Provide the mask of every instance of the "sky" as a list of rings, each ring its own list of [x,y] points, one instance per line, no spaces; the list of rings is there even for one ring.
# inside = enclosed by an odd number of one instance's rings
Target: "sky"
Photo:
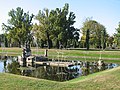
[[[1,26],[3,22],[4,23],[7,24],[7,20],[11,17],[8,16],[8,12],[13,9],[16,9],[17,7],[21,7],[24,11],[25,12],[29,11],[30,15],[32,13],[35,15],[37,15],[39,10],[44,10],[42,9],[47,8],[51,10],[57,8],[62,8],[67,2],[69,5],[69,11],[74,12],[76,16],[76,23],[74,25],[75,27],[80,29],[82,27],[83,23],[87,17],[92,18],[94,20],[95,20],[106,27],[106,29],[109,35],[113,35],[115,32],[115,28],[117,28],[120,21],[120,0],[1,0],[0,5],[0,33],[3,33]]]

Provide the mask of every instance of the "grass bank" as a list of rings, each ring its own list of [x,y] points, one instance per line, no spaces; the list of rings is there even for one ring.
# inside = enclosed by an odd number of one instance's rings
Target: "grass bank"
[[[80,77],[73,80],[68,81],[64,82],[59,82],[47,80],[39,79],[28,77],[16,75],[5,73],[0,73],[0,90],[120,90],[120,67],[115,68],[110,70],[107,70],[93,74],[86,76]]]
[[[100,57],[107,62],[115,63],[119,63],[120,65],[120,51],[100,51],[96,50],[98,51],[88,50],[90,51],[82,50],[65,50],[53,49],[49,49],[48,52],[48,57],[51,58],[58,58],[58,56],[62,58],[62,59],[71,60],[77,60],[86,61],[84,60],[91,61],[95,61],[99,60]],[[22,49],[20,48],[0,48],[0,53],[1,57],[3,55],[13,56],[17,56],[22,54]],[[32,54],[39,55],[44,55],[44,50],[46,49],[38,49],[38,50],[34,48],[32,48]]]

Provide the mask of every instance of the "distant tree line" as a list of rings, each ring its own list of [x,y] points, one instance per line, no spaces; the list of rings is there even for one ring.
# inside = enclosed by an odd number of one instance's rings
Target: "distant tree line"
[[[107,47],[111,47],[120,46],[120,22],[119,24],[115,34],[113,36],[109,36],[106,30],[105,26],[94,20],[90,19],[86,19],[84,23],[83,21],[83,25],[82,28],[79,29],[74,27],[75,20],[76,16],[75,16],[74,12],[69,12],[69,4],[66,3],[63,8],[57,8],[53,10],[50,10],[46,8],[42,10],[39,10],[38,14],[37,15],[29,14],[29,12],[25,13],[22,8],[18,7],[17,6],[16,10],[12,9],[8,14],[10,18],[8,20],[8,24],[2,24],[2,30],[6,31],[5,32],[5,33],[0,35],[0,45],[1,45],[3,41],[6,47],[19,47],[24,46],[28,41],[31,46],[36,46],[36,45],[42,48],[46,47],[50,49],[51,48],[71,48],[69,47],[78,48],[86,48],[88,51],[90,47],[91,48],[95,48],[104,49]],[[33,18],[39,22],[34,24],[32,22]],[[80,37],[80,32],[83,35],[81,36]]]

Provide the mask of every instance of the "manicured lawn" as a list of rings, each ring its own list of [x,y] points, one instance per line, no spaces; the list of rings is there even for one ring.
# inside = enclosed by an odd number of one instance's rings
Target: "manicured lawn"
[[[0,90],[120,90],[120,67],[115,68],[110,70],[107,70],[100,72],[95,73],[87,76],[83,76],[69,81],[63,82],[52,81],[48,80],[40,79],[29,77],[22,76],[6,73],[0,73]],[[116,63],[120,64],[120,51],[94,51],[76,50],[63,50],[53,49],[49,49],[48,52],[48,57],[54,59],[52,58],[57,59],[60,57],[60,59],[65,60],[63,59],[70,60],[75,60],[86,61],[84,60],[91,61],[95,61],[99,60],[101,53],[101,58],[106,62],[112,63]],[[0,53],[1,57],[3,55],[13,56],[17,56],[22,54],[22,49],[20,48],[6,48],[4,49],[0,48]],[[37,53],[37,50],[34,48],[32,48],[32,53],[36,55],[44,55],[44,50],[46,49],[39,49]]]
[[[80,77],[69,81],[63,82],[59,82],[47,80],[39,79],[28,77],[27,77],[16,75],[5,73],[0,73],[0,90],[120,90],[120,67],[115,68],[110,70],[107,70],[93,74],[86,76]]]
[[[49,49],[48,52],[48,57],[54,59],[52,58],[56,59],[54,58],[58,59],[58,56],[62,58],[62,60],[66,59],[67,60],[77,60],[86,61],[84,60],[91,61],[95,61],[99,60],[100,56],[101,56],[101,57],[105,62],[118,63],[120,64],[120,51],[94,51],[78,50],[65,50],[53,49]],[[20,48],[6,48],[4,49],[0,48],[0,53],[1,55],[5,55],[7,54],[9,56],[17,56],[22,54],[22,49]],[[32,48],[32,54],[39,55],[44,55],[44,50],[46,49],[39,49],[37,50],[36,48]]]

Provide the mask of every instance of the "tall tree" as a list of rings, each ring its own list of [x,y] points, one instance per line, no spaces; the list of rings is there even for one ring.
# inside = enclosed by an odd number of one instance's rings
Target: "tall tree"
[[[112,47],[114,41],[114,37],[113,36],[109,36],[108,41],[109,47],[113,48]]]
[[[102,24],[101,26],[103,30],[101,32],[101,43],[102,49],[105,49],[106,48],[106,44],[108,39],[108,35],[106,31],[104,26]]]
[[[42,39],[43,40],[47,40],[48,42],[48,49],[51,41],[52,41],[53,45],[58,48],[59,48],[60,44],[63,44],[66,48],[68,40],[76,39],[73,37],[79,37],[78,31],[79,33],[78,29],[75,29],[73,25],[75,23],[74,18],[75,20],[75,14],[72,12],[69,13],[69,6],[70,5],[66,4],[65,5],[62,9],[60,8],[56,8],[55,10],[51,10],[50,13],[48,9],[44,9],[42,12],[41,9],[36,17],[36,21],[37,20],[39,21],[39,25],[35,24],[34,26],[35,28],[34,30],[37,36],[38,37]]]
[[[34,27],[39,27],[36,29],[37,33],[36,34],[40,33],[40,38],[42,39],[44,39],[42,38],[47,39],[48,46],[49,50],[51,48],[50,43],[50,33],[51,27],[49,17],[50,13],[48,9],[44,9],[43,11],[40,10],[38,14],[35,18],[35,19],[39,21],[39,25],[35,24],[37,25]],[[42,36],[41,37],[41,35],[42,35]]]
[[[55,19],[53,20],[55,20],[53,24],[53,33],[52,34],[54,38],[53,37],[53,41],[55,38],[57,42],[57,44],[61,43],[66,47],[68,42],[71,41],[72,43],[72,40],[77,40],[77,37],[79,37],[79,32],[78,34],[79,30],[80,29],[75,29],[73,25],[74,25],[75,21],[75,17],[76,17],[74,13],[72,12],[69,13],[69,4],[65,4],[65,7],[64,5],[63,9],[56,8],[56,9],[51,12],[54,12],[53,16]],[[59,46],[58,44],[57,46]]]
[[[89,39],[90,33],[89,28],[86,32],[86,47],[88,51],[89,49]]]
[[[89,28],[89,34],[90,34],[90,43],[92,46],[94,45],[94,47],[101,48],[103,45],[102,45],[103,43],[102,42],[103,42],[102,37],[106,37],[107,36],[107,33],[105,27],[102,25],[101,24],[94,20],[87,19],[86,21],[83,23],[83,27],[81,29],[82,30],[82,33],[84,37],[86,35],[86,33]],[[104,44],[106,39],[103,38],[104,39]],[[92,44],[94,44],[92,45]],[[104,36],[103,36],[104,35]],[[87,38],[87,37],[86,37]],[[83,38],[82,39],[83,39]],[[82,40],[83,41],[83,40]],[[105,46],[104,47],[105,47]]]
[[[0,34],[0,46],[3,45],[6,47],[8,47],[8,41],[6,37],[6,34]]]
[[[116,32],[114,36],[115,36],[115,40],[117,45],[120,46],[120,23],[119,21],[118,28],[116,28]]]
[[[8,18],[8,25],[5,25],[3,22],[3,30],[4,30],[9,34],[7,35],[8,37],[6,38],[11,39],[12,42],[18,42],[19,46],[20,47],[25,44],[26,40],[30,41],[31,35],[30,37],[32,26],[32,20],[34,15],[32,14],[30,17],[29,12],[25,13],[24,13],[23,9],[22,9],[19,7],[17,7],[16,10],[12,9],[8,14],[10,18],[9,20]]]

